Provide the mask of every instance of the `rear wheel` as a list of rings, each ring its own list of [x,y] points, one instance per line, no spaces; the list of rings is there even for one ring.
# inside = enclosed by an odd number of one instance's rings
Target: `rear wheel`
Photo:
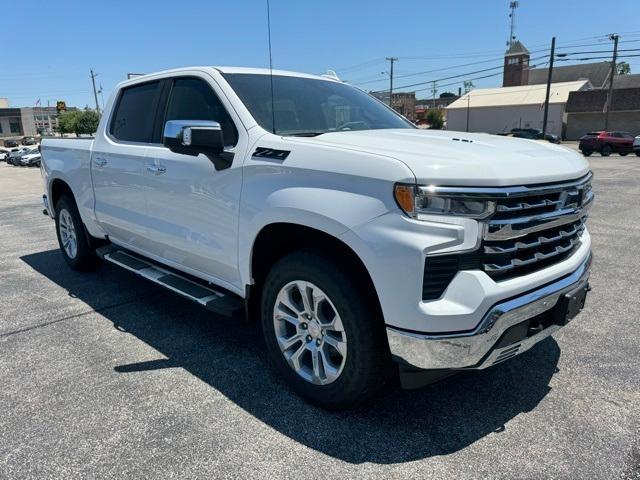
[[[98,263],[98,259],[95,253],[89,242],[89,236],[86,231],[74,200],[68,196],[64,195],[57,202],[55,207],[56,217],[56,230],[60,248],[63,256],[66,262],[73,270],[86,271],[94,269]]]
[[[390,359],[382,322],[372,305],[367,301],[351,279],[331,260],[314,251],[299,251],[286,256],[276,263],[265,280],[261,306],[263,331],[271,363],[297,393],[312,403],[328,409],[344,408],[370,398],[384,383],[390,372]]]
[[[600,152],[602,156],[609,156],[612,152],[613,150],[611,146],[607,144],[602,147],[601,152]]]

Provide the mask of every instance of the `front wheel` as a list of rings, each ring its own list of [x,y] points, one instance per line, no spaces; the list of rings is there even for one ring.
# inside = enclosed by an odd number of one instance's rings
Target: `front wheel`
[[[86,271],[94,269],[98,262],[95,251],[91,246],[86,232],[74,200],[65,195],[58,200],[55,207],[56,217],[55,216],[57,237],[62,254],[66,262],[72,269],[80,271]]]
[[[276,370],[297,393],[312,403],[324,408],[335,409],[345,408],[370,398],[384,383],[390,372],[390,358],[382,320],[376,310],[356,287],[354,282],[331,260],[314,251],[299,251],[288,255],[277,262],[266,278],[261,303],[262,327],[270,360]]]
[[[582,151],[583,155],[587,157],[591,155],[593,152],[592,150],[584,149]]]

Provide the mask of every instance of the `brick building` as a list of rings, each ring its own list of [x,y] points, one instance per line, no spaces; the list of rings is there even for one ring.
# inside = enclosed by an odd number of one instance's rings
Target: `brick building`
[[[572,92],[569,96],[566,109],[567,115],[566,139],[575,140],[588,132],[603,130],[605,126],[605,115],[608,90],[603,88],[580,92]],[[640,74],[615,76],[610,104],[608,130],[626,131],[634,135],[640,134]]]
[[[415,92],[394,92],[393,95],[392,108],[411,121],[416,121],[416,115],[415,111],[416,107],[416,101]],[[388,105],[389,103],[389,92],[380,91],[378,92],[368,92],[372,95]]]

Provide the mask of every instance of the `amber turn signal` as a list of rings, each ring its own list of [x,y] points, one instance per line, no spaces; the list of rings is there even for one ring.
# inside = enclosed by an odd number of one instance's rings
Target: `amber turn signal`
[[[414,204],[415,196],[414,187],[408,185],[396,184],[394,190],[394,196],[396,201],[402,210],[407,214],[412,215],[414,211]]]

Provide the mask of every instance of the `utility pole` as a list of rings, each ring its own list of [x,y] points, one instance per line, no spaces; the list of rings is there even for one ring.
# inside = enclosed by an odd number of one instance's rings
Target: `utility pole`
[[[390,61],[390,76],[389,101],[389,105],[392,109],[393,107],[392,103],[393,87],[394,65],[394,62],[398,60],[398,58],[396,57],[386,57],[386,60]]]
[[[609,125],[609,113],[611,105],[612,96],[613,90],[613,82],[616,70],[617,52],[619,36],[616,34],[609,35],[609,39],[614,41],[613,56],[611,64],[611,68],[609,78],[609,82],[608,91],[606,99],[605,109],[605,124],[604,129],[608,131]]]
[[[466,132],[469,132],[469,127],[470,107],[470,93],[467,93],[467,102],[466,121]]]
[[[90,73],[90,77],[92,81],[94,97],[95,100],[96,110],[99,116],[100,114],[100,109],[98,101],[97,91],[96,89],[95,78],[98,74],[94,73],[94,72],[91,68]]]
[[[546,90],[546,94],[544,108],[544,112],[542,134],[542,139],[546,138],[547,127],[548,113],[550,93],[551,84],[552,80],[553,66],[555,54],[555,44],[556,38],[552,37],[550,57]]]

